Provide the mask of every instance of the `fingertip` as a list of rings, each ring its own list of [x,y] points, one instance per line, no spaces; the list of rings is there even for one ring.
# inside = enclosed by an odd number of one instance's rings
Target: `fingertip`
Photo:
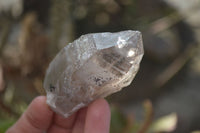
[[[30,108],[32,108],[27,110],[30,111],[28,110],[33,111],[37,111],[42,113],[45,112],[47,112],[44,114],[51,115],[53,114],[53,112],[50,108],[46,103],[46,96],[39,96],[35,98],[31,103],[29,107]]]
[[[105,99],[98,99],[92,103],[90,104],[92,105],[90,105],[88,110],[90,111],[90,115],[91,115],[96,118],[101,117],[102,117],[102,114],[107,115],[107,118],[111,117],[110,116],[110,107],[108,103]]]
[[[25,115],[25,119],[26,117],[30,123],[37,128],[42,129],[47,129],[50,124],[53,117],[53,112],[46,103],[46,97],[44,96],[39,96],[35,98],[30,105],[24,115]]]
[[[46,96],[36,96],[38,97],[34,98],[32,102],[31,101],[32,105],[34,103],[42,103],[46,102]]]
[[[111,113],[110,112],[110,108],[108,102],[104,99],[100,99],[96,100],[88,106],[88,109],[86,119],[85,132],[90,133],[94,133],[92,132],[99,133],[109,133],[110,121],[110,117]]]
[[[66,129],[71,129],[73,127],[74,123],[74,122],[76,118],[77,113],[75,113],[73,114],[67,118],[65,118],[62,116],[58,114],[55,114],[54,119],[54,123],[53,124],[59,125],[58,126],[63,128]]]

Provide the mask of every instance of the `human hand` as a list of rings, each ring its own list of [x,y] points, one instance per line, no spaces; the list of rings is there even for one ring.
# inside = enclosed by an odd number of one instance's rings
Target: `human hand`
[[[81,109],[80,110],[69,117],[68,118],[64,118],[57,114],[56,114],[50,109],[46,103],[46,97],[44,96],[40,96],[36,98],[35,98],[29,106],[28,108],[18,121],[10,128],[8,130],[6,133],[109,133],[110,119],[110,111],[108,103],[103,99],[99,99],[90,104],[89,106]]]

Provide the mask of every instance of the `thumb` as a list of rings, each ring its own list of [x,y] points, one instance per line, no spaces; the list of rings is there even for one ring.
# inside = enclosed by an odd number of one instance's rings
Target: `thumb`
[[[44,96],[40,96],[36,98],[35,98],[29,106],[28,108],[18,121],[9,129],[8,130],[6,133],[23,133],[21,132],[28,133],[44,133],[49,127],[51,123],[53,117],[53,113],[50,109],[46,103],[46,97]]]

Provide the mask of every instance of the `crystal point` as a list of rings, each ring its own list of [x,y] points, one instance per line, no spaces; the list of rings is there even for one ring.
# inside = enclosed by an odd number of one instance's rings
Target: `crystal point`
[[[44,85],[47,95],[47,102],[54,111],[60,114],[65,117],[69,117],[68,116],[82,107],[87,106],[89,103],[98,98],[105,97],[111,94],[120,90],[124,87],[129,85],[135,76],[139,68],[140,62],[144,53],[143,51],[142,34],[138,31],[133,31],[129,30],[115,33],[111,33],[107,32],[103,33],[98,33],[83,35],[79,38],[62,49],[56,56],[50,64],[48,68],[45,76]]]

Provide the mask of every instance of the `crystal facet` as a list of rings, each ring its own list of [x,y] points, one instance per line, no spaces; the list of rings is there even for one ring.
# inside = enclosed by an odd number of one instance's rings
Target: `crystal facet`
[[[139,65],[143,55],[143,50],[142,37],[140,31],[133,31],[129,30],[115,33],[111,33],[107,32],[103,33],[97,33],[84,35],[79,38],[62,49],[53,60],[50,64],[47,70],[44,82],[44,87],[47,93],[47,102],[54,111],[60,114],[65,117],[67,117],[78,109],[87,105],[94,100],[98,98],[105,97],[111,94],[120,90],[124,87],[129,85],[135,76],[139,68]]]

